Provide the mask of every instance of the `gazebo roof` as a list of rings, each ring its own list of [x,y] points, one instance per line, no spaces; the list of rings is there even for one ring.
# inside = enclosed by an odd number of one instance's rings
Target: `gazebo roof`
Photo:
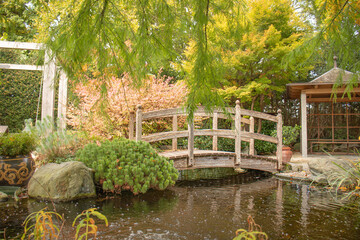
[[[334,58],[334,67],[330,70],[320,76],[309,82],[303,83],[292,83],[286,85],[288,95],[290,99],[295,99],[300,98],[301,91],[305,91],[308,96],[308,102],[315,102],[313,101],[322,102],[326,102],[331,101],[331,96],[334,92],[332,89],[335,83],[342,83],[342,87],[341,87],[335,92],[339,93],[343,93],[346,85],[350,80],[353,77],[354,73],[338,68],[337,69],[336,58]],[[354,93],[359,92],[360,89],[354,88],[353,91]],[[346,98],[342,101],[346,100],[352,101],[359,100],[356,98],[352,100]],[[341,97],[342,95],[337,97]]]

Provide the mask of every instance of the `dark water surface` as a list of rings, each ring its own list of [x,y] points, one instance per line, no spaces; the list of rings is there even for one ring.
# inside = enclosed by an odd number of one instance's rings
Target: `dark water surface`
[[[57,212],[66,215],[66,220],[61,239],[73,239],[74,231],[71,227],[72,222],[77,214],[86,209],[94,207],[107,216],[109,223],[109,228],[99,223],[99,230],[98,239],[232,239],[235,235],[235,231],[240,228],[248,229],[247,219],[250,214],[261,227],[263,231],[267,233],[270,239],[360,239],[360,210],[347,207],[349,203],[341,204],[334,200],[332,194],[321,189],[314,189],[306,185],[294,184],[273,178],[261,179],[256,178],[253,173],[224,180],[208,181],[201,181],[194,183],[182,182],[169,190],[163,191],[151,191],[144,195],[134,196],[127,194],[117,197],[90,199],[59,204],[55,204]],[[5,203],[0,203],[0,230],[6,229],[6,236],[10,239],[22,233],[21,225],[27,215],[47,207],[52,210],[52,203],[24,200],[17,205],[12,201]]]

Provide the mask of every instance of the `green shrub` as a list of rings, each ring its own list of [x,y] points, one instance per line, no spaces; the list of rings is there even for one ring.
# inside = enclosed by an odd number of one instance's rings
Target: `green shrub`
[[[84,162],[89,167],[95,169],[95,181],[101,184],[104,191],[119,192],[122,190],[130,190],[135,194],[144,193],[151,188],[163,190],[169,186],[174,185],[178,177],[178,171],[173,167],[173,162],[164,157],[158,155],[154,149],[147,143],[142,141],[138,142],[126,139],[116,139],[112,141],[107,140],[102,142],[88,144],[76,153],[76,160]]]
[[[264,141],[259,140],[255,140],[254,143],[255,148],[258,154],[262,155],[265,154],[272,154],[277,151],[275,150],[277,149],[276,144]]]
[[[78,135],[74,132],[63,130],[57,127],[59,124],[59,119],[55,122],[49,117],[41,121],[36,122],[35,126],[32,125],[32,120],[28,118],[25,122],[25,131],[30,133],[38,138],[38,143],[36,147],[37,156],[36,160],[39,165],[55,162],[59,163],[73,159],[77,150],[84,145],[77,136]]]
[[[0,137],[0,155],[3,156],[7,156],[14,157],[18,155],[28,155],[29,153],[35,149],[36,143],[35,137],[32,134],[23,132],[21,133],[12,133],[4,135]]]
[[[255,148],[258,154],[271,154],[275,152],[276,152],[276,144],[264,141],[256,140],[254,142]],[[262,121],[261,135],[262,134],[270,136],[276,127],[276,123],[268,121]]]
[[[283,136],[283,145],[291,147],[296,143],[299,139],[300,134],[301,126],[295,125],[294,127],[290,126],[283,126],[282,132]],[[277,135],[277,131],[275,130],[273,130],[271,134],[271,136],[276,137]]]

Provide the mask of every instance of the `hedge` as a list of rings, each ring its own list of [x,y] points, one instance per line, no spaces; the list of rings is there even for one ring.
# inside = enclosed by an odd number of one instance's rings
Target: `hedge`
[[[10,132],[16,132],[22,130],[24,126],[24,120],[30,118],[35,119],[39,95],[42,73],[41,71],[6,70],[0,70],[0,125],[7,125]],[[0,62],[3,63],[16,62],[17,59],[21,57],[19,53],[8,51],[0,51]]]

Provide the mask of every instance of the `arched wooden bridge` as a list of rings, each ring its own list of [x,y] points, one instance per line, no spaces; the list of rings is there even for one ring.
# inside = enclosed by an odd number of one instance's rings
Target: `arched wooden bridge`
[[[213,125],[212,129],[194,129],[194,121],[188,123],[188,130],[178,131],[178,116],[187,116],[186,109],[178,108],[147,112],[143,113],[140,105],[135,113],[130,113],[129,130],[129,138],[139,141],[155,142],[168,139],[172,139],[172,151],[167,151],[160,154],[174,160],[175,167],[180,170],[187,169],[225,167],[238,167],[246,169],[253,169],[271,172],[275,172],[281,169],[282,163],[282,116],[280,110],[276,116],[240,108],[240,104],[237,100],[235,108],[215,109],[213,113],[209,114],[201,107],[195,112],[195,116],[208,117],[213,117]],[[172,131],[156,133],[142,136],[142,122],[146,120],[172,117]],[[277,149],[276,156],[272,157],[267,157],[255,155],[254,144],[255,139],[277,144]],[[274,137],[257,133],[254,133],[255,119],[260,119],[275,122],[277,127],[277,136]],[[213,136],[213,150],[198,150],[194,148],[194,136]],[[218,151],[218,147],[217,143],[219,137],[235,139],[235,152]],[[218,119],[230,119],[234,120],[235,126],[235,130],[225,129],[218,129]],[[177,146],[177,139],[188,137],[188,149],[178,151]],[[241,152],[241,141],[249,142],[249,153],[245,154]],[[136,132],[134,137],[135,128]]]

